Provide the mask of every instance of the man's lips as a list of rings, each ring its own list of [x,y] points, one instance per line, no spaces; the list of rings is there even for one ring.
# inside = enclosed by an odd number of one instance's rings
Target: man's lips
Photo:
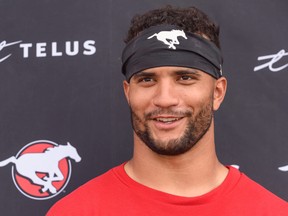
[[[174,122],[178,121],[184,117],[166,117],[160,116],[162,117],[156,117],[152,118],[152,120],[163,123],[168,124],[172,124]]]
[[[158,130],[166,130],[164,131],[170,130],[168,131],[173,130],[177,128],[181,125],[183,124],[185,117],[183,116],[157,116],[150,119],[152,123],[152,125],[151,126]]]

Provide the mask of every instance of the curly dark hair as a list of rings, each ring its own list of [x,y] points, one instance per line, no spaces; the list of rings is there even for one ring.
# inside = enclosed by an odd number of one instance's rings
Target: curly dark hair
[[[162,8],[149,11],[141,15],[136,15],[132,18],[130,27],[126,38],[123,42],[127,43],[145,29],[150,28],[148,27],[164,24],[176,25],[183,29],[184,31],[197,34],[209,39],[211,41],[220,49],[219,34],[219,26],[214,23],[205,13],[195,7],[182,8],[174,7],[169,5]]]

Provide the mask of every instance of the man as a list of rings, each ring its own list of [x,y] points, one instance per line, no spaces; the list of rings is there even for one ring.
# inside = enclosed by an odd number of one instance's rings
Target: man
[[[148,12],[143,15],[134,17],[126,40],[127,44],[122,55],[123,64],[122,71],[126,78],[123,84],[125,95],[131,110],[132,125],[134,130],[134,149],[133,158],[127,162],[90,181],[60,201],[49,211],[48,216],[57,215],[126,215],[172,216],[193,215],[249,216],[262,215],[281,216],[288,215],[288,208],[287,203],[274,195],[232,167],[226,167],[219,162],[215,151],[214,134],[214,119],[213,114],[220,106],[225,96],[227,81],[222,75],[222,59],[220,51],[218,28],[204,13],[193,7],[184,9],[175,8],[171,6]]]

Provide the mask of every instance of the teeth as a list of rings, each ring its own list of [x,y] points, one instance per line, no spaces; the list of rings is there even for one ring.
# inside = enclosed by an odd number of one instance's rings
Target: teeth
[[[156,118],[156,120],[162,122],[167,123],[179,120],[179,118]]]

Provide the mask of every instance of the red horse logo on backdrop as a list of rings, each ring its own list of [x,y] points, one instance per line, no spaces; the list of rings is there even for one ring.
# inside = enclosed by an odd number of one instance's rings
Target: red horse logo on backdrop
[[[0,168],[11,163],[13,164],[12,171],[12,176],[15,184],[19,191],[29,198],[36,199],[46,199],[54,197],[61,192],[68,183],[71,173],[71,166],[69,158],[75,160],[76,162],[80,162],[81,158],[77,152],[76,148],[69,143],[66,145],[59,145],[50,141],[36,141],[25,146],[18,154],[0,162]]]

